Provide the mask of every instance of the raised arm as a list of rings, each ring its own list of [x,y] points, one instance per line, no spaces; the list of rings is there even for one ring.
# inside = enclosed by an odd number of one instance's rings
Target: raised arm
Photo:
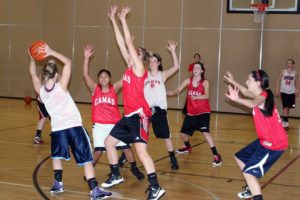
[[[176,51],[177,43],[173,41],[168,41],[168,45],[167,48],[170,52],[172,56],[173,62],[173,66],[170,68],[166,70],[164,70],[162,74],[164,82],[177,71],[178,71],[179,67],[178,56],[177,58]]]
[[[122,34],[121,33],[117,23],[115,17],[118,7],[116,5],[112,5],[114,6],[111,6],[110,13],[109,11],[108,16],[110,20],[112,23],[115,35],[116,40],[119,48],[121,52],[122,56],[124,60],[127,64],[128,65],[130,65],[130,56],[128,51],[126,47],[125,41]]]
[[[121,79],[113,84],[113,86],[115,90],[116,94],[123,86],[123,80],[121,77]]]
[[[28,53],[30,60],[29,72],[31,77],[32,82],[34,89],[34,90],[39,96],[39,91],[42,85],[40,80],[36,72],[36,65],[35,61],[30,54],[29,50],[28,49]]]
[[[71,73],[71,60],[67,57],[53,50],[47,45],[45,44],[40,48],[41,52],[45,52],[46,54],[46,56],[52,56],[56,58],[62,62],[64,64],[61,77],[60,78],[59,82],[64,90],[67,91],[68,85],[70,79]]]
[[[93,55],[94,53],[94,49],[92,45],[88,44],[83,48],[84,50],[84,55],[83,72],[83,78],[89,90],[93,93],[96,86],[96,84],[93,79],[89,76],[89,63],[90,59]]]
[[[247,90],[247,88],[240,84],[235,81],[233,75],[229,72],[227,71],[225,76],[224,74],[224,79],[229,83],[238,88],[239,92],[240,90],[241,92],[244,96],[251,98],[254,98],[254,95],[250,92]]]
[[[250,108],[254,108],[255,107],[263,104],[266,98],[265,97],[260,95],[256,96],[251,99],[246,99],[239,97],[239,90],[235,85],[234,89],[231,85],[228,85],[228,93],[225,94],[229,99],[233,101],[243,105]]]
[[[136,75],[140,77],[141,75],[142,77],[145,71],[145,69],[142,60],[140,59],[139,58],[137,51],[133,43],[133,40],[130,33],[126,19],[127,14],[132,10],[130,8],[126,6],[127,7],[123,7],[121,13],[119,13],[119,17],[121,21],[123,29],[125,40],[129,53],[133,63],[133,70],[135,74]]]
[[[178,95],[179,94],[187,87],[190,82],[190,78],[188,78],[184,80],[179,87],[174,90],[170,91],[167,91],[167,95],[170,96]]]

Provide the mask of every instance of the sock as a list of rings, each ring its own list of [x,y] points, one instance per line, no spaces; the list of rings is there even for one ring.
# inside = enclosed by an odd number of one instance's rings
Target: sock
[[[136,168],[137,168],[135,160],[134,162],[130,163],[131,167],[131,169]]]
[[[159,187],[159,186],[156,173],[154,172],[149,174],[148,175],[148,179],[150,186],[152,186],[156,188]]]
[[[88,182],[88,183],[90,190],[92,190],[98,186],[98,183],[96,179],[95,178],[92,178],[87,180]]]
[[[212,150],[213,155],[218,155],[218,153],[216,147],[211,147],[211,152]]]
[[[63,170],[54,170],[54,179],[59,182],[62,182],[62,174]]]
[[[173,151],[169,152],[168,152],[171,160],[173,160],[171,159],[175,157],[175,152]]]
[[[191,146],[188,140],[184,142],[184,143],[186,147],[190,147]]]
[[[36,132],[36,136],[41,137],[41,134],[42,130],[38,130],[37,128]]]
[[[263,199],[262,195],[255,195],[254,197],[253,195],[253,200],[263,200]]]
[[[116,165],[110,165],[111,173],[117,176],[119,176],[120,175],[119,168],[118,164],[114,164]]]

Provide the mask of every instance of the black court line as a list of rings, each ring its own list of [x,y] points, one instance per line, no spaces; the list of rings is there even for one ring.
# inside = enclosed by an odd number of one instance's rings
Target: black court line
[[[41,196],[43,198],[46,200],[49,200],[48,196],[44,193],[40,187],[37,179],[37,175],[40,168],[50,157],[50,155],[44,159],[38,164],[34,170],[32,177],[34,186],[38,192]]]
[[[296,160],[300,158],[300,154],[297,156],[292,160],[278,172],[264,184],[261,188],[263,189],[269,185],[271,183],[280,175],[285,171],[286,171],[286,169],[292,165]]]
[[[18,129],[23,128],[34,126],[36,126],[36,122],[35,124],[31,124],[23,126],[10,128],[5,129],[1,129],[0,132],[5,131]]]

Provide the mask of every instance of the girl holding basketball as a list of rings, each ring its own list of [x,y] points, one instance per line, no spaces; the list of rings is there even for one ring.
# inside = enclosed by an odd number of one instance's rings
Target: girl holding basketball
[[[210,118],[209,90],[209,83],[207,79],[205,79],[205,69],[203,64],[199,62],[195,62],[193,69],[193,77],[185,79],[178,88],[172,91],[168,91],[168,96],[178,95],[183,89],[187,87],[187,114],[185,117],[181,130],[181,137],[184,143],[183,147],[177,150],[177,153],[182,154],[186,154],[192,151],[189,139],[193,134],[196,129],[202,132],[211,149],[214,158],[212,162],[213,166],[219,166],[223,163],[220,155],[218,152],[211,135],[209,132]]]
[[[116,40],[122,55],[128,66],[123,75],[123,91],[122,91],[124,107],[124,117],[115,125],[110,134],[106,139],[105,144],[108,154],[111,169],[111,173],[109,179],[101,185],[104,187],[110,187],[123,181],[123,178],[120,176],[118,162],[118,155],[115,147],[118,142],[122,141],[125,143],[133,143],[133,144],[140,159],[144,166],[148,176],[149,186],[149,191],[147,199],[160,199],[165,194],[165,190],[159,186],[153,160],[151,158],[147,150],[147,145],[149,138],[148,125],[149,127],[149,117],[152,115],[148,104],[144,96],[144,83],[147,77],[147,73],[144,66],[143,60],[146,60],[146,53],[145,49],[139,47],[135,48],[133,43],[133,39],[130,34],[126,19],[127,14],[132,10],[128,7],[123,7],[120,13],[118,14],[123,28],[124,38],[122,35],[118,27],[115,17],[117,10],[117,6],[112,6],[110,11],[108,14],[114,28]]]
[[[258,138],[235,154],[235,159],[242,172],[247,184],[243,192],[238,193],[238,197],[246,199],[253,197],[254,200],[262,200],[263,198],[260,186],[258,179],[262,177],[279,158],[288,146],[288,140],[287,135],[281,124],[281,120],[277,110],[274,104],[274,97],[272,92],[269,87],[269,78],[266,72],[262,70],[257,70],[250,73],[246,82],[246,87],[240,84],[235,81],[233,75],[229,72],[224,76],[225,80],[229,83],[227,96],[231,100],[252,109],[253,116],[255,127],[258,137]],[[240,97],[239,92],[240,92],[248,99]]]
[[[121,114],[118,107],[118,100],[117,93],[122,87],[122,80],[118,81],[111,85],[111,74],[109,70],[103,69],[99,71],[98,76],[98,83],[95,83],[93,79],[89,76],[89,62],[94,53],[94,49],[92,45],[86,45],[84,48],[84,53],[83,76],[84,80],[88,88],[92,94],[92,114],[93,132],[94,152],[93,157],[95,166],[103,152],[106,151],[104,141],[107,136],[116,123],[121,119]],[[120,141],[116,146],[118,150],[119,149],[124,151],[128,160],[131,165],[131,170],[134,175],[141,181],[144,177],[143,173],[139,171],[136,165],[130,146]]]
[[[46,56],[44,57],[52,56],[60,60],[64,64],[62,74],[58,82],[58,70],[55,63],[48,63],[44,65],[42,72],[42,82],[37,75],[35,62],[29,53],[31,61],[29,70],[35,92],[39,95],[47,110],[51,117],[51,155],[53,160],[54,180],[53,186],[50,190],[51,193],[60,193],[64,192],[64,188],[62,180],[63,167],[62,160],[70,160],[69,146],[78,165],[84,167],[85,176],[87,179],[90,190],[90,196],[92,200],[103,198],[112,195],[112,193],[101,190],[98,186],[95,176],[93,165],[92,151],[88,135],[82,124],[82,120],[79,112],[74,102],[67,89],[71,74],[71,60],[63,55],[51,49],[47,44],[43,44],[38,50]]]
[[[171,165],[171,169],[176,170],[179,168],[175,155],[172,142],[170,138],[170,133],[167,116],[167,99],[165,85],[165,81],[176,72],[179,68],[178,59],[176,53],[176,49],[177,43],[173,41],[169,41],[167,48],[170,52],[172,56],[173,60],[173,66],[167,70],[163,70],[162,60],[159,54],[155,53],[151,55],[149,62],[149,70],[147,79],[145,83],[144,90],[145,97],[152,111],[151,122],[154,133],[157,138],[161,138],[164,142],[167,149],[169,153]]]
[[[281,72],[277,82],[276,92],[276,96],[279,97],[280,95],[281,99],[283,108],[283,119],[282,124],[284,128],[288,129],[289,125],[288,120],[289,114],[289,110],[294,108],[296,107],[295,100],[299,95],[298,84],[298,74],[294,67],[295,63],[296,62],[292,59],[288,59],[287,61],[286,68],[283,70]]]

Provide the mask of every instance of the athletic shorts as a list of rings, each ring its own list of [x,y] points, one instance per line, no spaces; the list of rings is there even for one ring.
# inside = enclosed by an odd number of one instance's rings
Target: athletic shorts
[[[110,135],[126,144],[135,143],[146,143],[147,145],[149,138],[149,118],[145,117],[142,117],[138,114],[134,114],[133,116],[127,117],[124,116],[113,128],[110,133]]]
[[[153,130],[156,137],[159,138],[165,139],[170,138],[170,134],[168,122],[167,115],[167,111],[164,109],[159,108],[161,107],[154,107],[152,108],[152,112],[151,121]]]
[[[38,104],[39,114],[39,119],[46,118],[48,117],[50,120],[50,116],[47,111],[45,106],[42,102],[38,101],[37,100]]]
[[[277,151],[265,148],[265,147],[261,145],[259,139],[257,139],[251,143],[247,146],[235,154],[236,157],[242,161],[245,165],[244,170],[243,168],[243,173],[247,173],[252,175],[256,177],[257,178],[261,178],[279,158],[282,154],[284,150]]]
[[[283,108],[294,108],[296,107],[295,100],[295,94],[291,94],[281,93],[281,97]]]
[[[199,130],[197,131],[205,132],[209,133],[210,117],[210,113],[205,113],[200,115],[192,116],[186,115],[181,129],[181,133],[183,133],[192,136],[194,132],[194,131]]]
[[[93,161],[92,150],[89,137],[87,132],[83,126],[77,126],[79,127],[74,127],[58,131],[55,131],[51,133],[51,149],[52,159],[59,159],[70,160],[70,155],[69,146],[71,150],[76,161],[79,166],[84,166],[85,164]]]
[[[95,123],[93,126],[93,137],[94,151],[106,151],[106,149],[104,143],[105,138],[108,136],[115,124],[105,124]],[[118,150],[121,149],[127,149],[131,147],[121,141],[116,145],[116,146]]]

